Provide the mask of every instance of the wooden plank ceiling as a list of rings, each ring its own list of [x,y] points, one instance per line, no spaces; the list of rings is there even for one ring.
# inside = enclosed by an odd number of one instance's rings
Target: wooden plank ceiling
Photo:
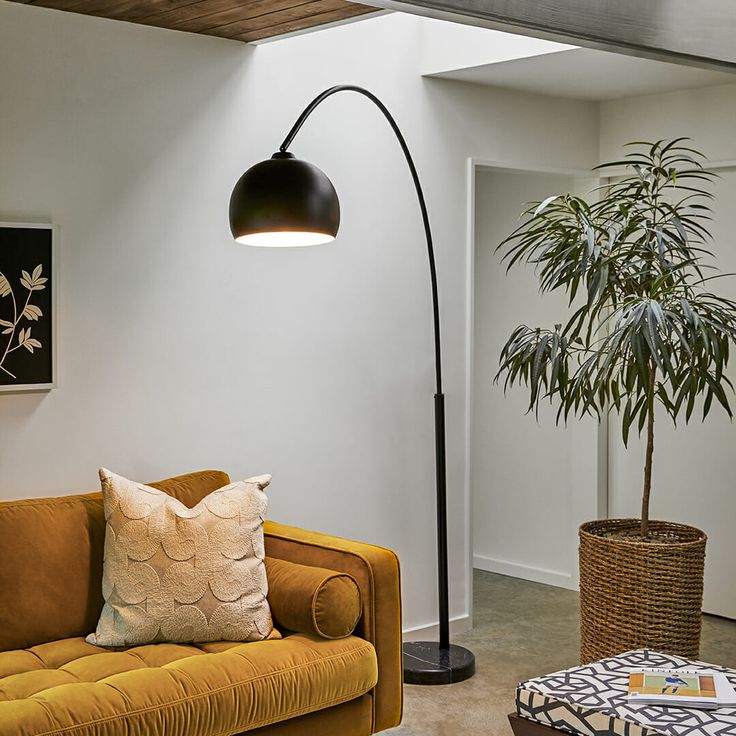
[[[215,36],[247,42],[261,40],[374,12],[377,8],[342,0],[226,0],[11,0],[14,2],[183,31]]]

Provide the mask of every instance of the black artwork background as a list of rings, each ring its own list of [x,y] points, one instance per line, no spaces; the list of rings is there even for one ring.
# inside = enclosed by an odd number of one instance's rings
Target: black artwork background
[[[47,384],[53,381],[52,360],[53,337],[52,301],[53,285],[52,256],[52,230],[45,228],[0,227],[0,272],[5,275],[14,291],[20,312],[28,292],[20,283],[22,270],[32,273],[35,267],[41,264],[43,268],[42,276],[48,279],[43,290],[33,292],[31,302],[42,310],[43,316],[37,321],[22,319],[13,337],[13,346],[15,346],[20,328],[31,328],[31,336],[41,342],[43,348],[36,348],[32,354],[24,348],[14,351],[7,356],[2,366],[18,377],[14,379],[0,369],[0,385]],[[12,299],[9,295],[0,299],[0,319],[12,321],[13,317]],[[0,359],[5,352],[9,335],[0,335]]]

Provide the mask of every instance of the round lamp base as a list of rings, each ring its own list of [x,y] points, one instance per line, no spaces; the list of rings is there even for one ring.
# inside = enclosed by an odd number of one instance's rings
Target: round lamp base
[[[430,685],[438,685],[456,683],[472,677],[475,672],[475,658],[472,652],[463,647],[451,644],[448,649],[441,649],[438,642],[419,641],[404,643],[403,648],[403,666],[404,680],[405,684]]]

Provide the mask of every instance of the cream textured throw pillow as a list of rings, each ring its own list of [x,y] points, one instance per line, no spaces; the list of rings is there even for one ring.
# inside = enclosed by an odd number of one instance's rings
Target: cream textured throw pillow
[[[87,641],[98,646],[127,646],[158,642],[254,641],[267,638],[272,630],[272,620],[266,596],[268,591],[264,559],[263,522],[268,500],[263,490],[270,482],[271,476],[265,475],[230,484],[211,493],[191,509],[166,493],[100,469],[106,524],[103,581],[104,607],[95,633],[88,636]]]

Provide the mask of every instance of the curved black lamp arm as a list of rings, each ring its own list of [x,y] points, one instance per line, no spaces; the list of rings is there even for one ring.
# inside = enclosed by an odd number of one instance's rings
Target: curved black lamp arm
[[[295,137],[308,117],[321,102],[334,94],[344,91],[355,92],[368,98],[379,108],[394,132],[406,159],[415,187],[421,213],[427,244],[432,292],[435,350],[436,389],[435,400],[436,476],[437,490],[437,526],[439,613],[439,649],[449,649],[449,610],[447,546],[446,481],[445,430],[444,398],[442,390],[441,351],[438,289],[433,243],[426,203],[417,170],[405,139],[391,113],[378,97],[364,88],[354,85],[336,85],[324,91],[312,100],[296,121],[280,146],[280,152],[286,152]]]
[[[437,279],[432,236],[427,209],[423,192],[417,170],[405,139],[391,113],[379,98],[367,89],[354,85],[337,85],[327,89],[313,99],[300,115],[290,130],[279,148],[280,152],[286,152],[295,137],[309,116],[319,104],[332,95],[344,91],[356,92],[368,98],[377,106],[387,120],[397,138],[409,168],[415,187],[423,222],[428,251],[433,303],[436,370],[436,394],[442,394],[441,354],[440,336],[439,307]]]

